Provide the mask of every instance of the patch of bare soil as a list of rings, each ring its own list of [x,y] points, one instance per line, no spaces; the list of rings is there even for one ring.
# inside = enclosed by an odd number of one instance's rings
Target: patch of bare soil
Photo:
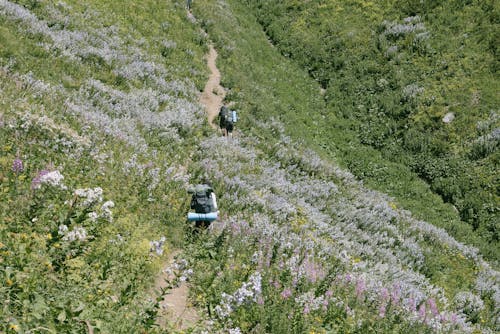
[[[217,52],[211,44],[210,49],[206,57],[207,59],[207,64],[209,68],[211,73],[202,93],[200,97],[200,103],[205,106],[209,124],[214,128],[218,128],[213,122],[217,116],[222,105],[225,96],[225,92],[224,88],[220,84],[221,74],[216,66]]]
[[[188,294],[189,290],[188,283],[184,282],[180,282],[178,286],[173,288],[166,294],[165,298],[161,301],[159,314],[157,322],[159,326],[163,328],[172,327],[176,330],[186,330],[194,326],[200,319],[200,317],[195,308],[190,305],[188,298]],[[175,278],[173,272],[169,271],[163,271],[157,278],[155,285],[155,290],[159,291],[163,288],[167,288],[168,282],[172,282]],[[176,257],[179,253],[178,251],[173,251],[170,255],[165,267],[170,269],[173,265]]]

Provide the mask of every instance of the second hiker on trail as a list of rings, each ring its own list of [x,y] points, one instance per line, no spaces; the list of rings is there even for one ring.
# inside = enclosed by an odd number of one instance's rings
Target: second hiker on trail
[[[194,209],[195,213],[189,212],[188,215],[188,220],[197,222],[195,223],[196,228],[204,228],[208,226],[212,220],[217,219],[218,211],[216,196],[214,192],[212,187],[209,182],[205,182],[197,185],[193,188],[188,189],[188,193],[192,193],[190,208]]]
[[[221,129],[223,136],[232,136],[232,133],[234,129],[234,124],[237,120],[237,116],[236,111],[232,111],[228,109],[226,105],[223,105],[220,109],[218,116],[219,118],[219,125]]]

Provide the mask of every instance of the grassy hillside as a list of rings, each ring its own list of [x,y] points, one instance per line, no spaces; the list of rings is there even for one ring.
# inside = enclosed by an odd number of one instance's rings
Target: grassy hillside
[[[498,49],[500,26],[500,8],[497,1],[430,1],[421,3],[403,0],[385,1],[276,1],[245,1],[253,11],[269,37],[282,54],[295,60],[325,89],[324,99],[327,105],[327,116],[323,122],[326,129],[336,126],[353,131],[360,142],[378,150],[384,158],[408,167],[430,186],[431,190],[456,207],[462,220],[470,224],[476,234],[489,243],[491,248],[499,250],[498,210],[500,202],[498,172],[499,86],[498,72],[500,61]]]
[[[44,1],[0,1],[0,282],[0,333],[87,333],[88,324],[98,333],[131,333],[150,332],[156,316],[155,304],[148,291],[164,260],[160,256],[164,249],[182,246],[185,209],[185,188],[190,176],[186,171],[192,148],[205,129],[203,110],[196,104],[198,87],[202,87],[206,78],[206,69],[202,56],[206,50],[198,29],[186,18],[183,6],[167,2],[147,1],[123,3],[101,0],[56,2]]]
[[[456,310],[457,302],[484,277],[494,278],[496,274],[479,269],[483,262],[467,251],[444,231],[418,219],[425,218],[437,226],[444,227],[463,241],[477,243],[486,252],[490,247],[475,236],[454,210],[437,196],[404,165],[388,161],[377,151],[360,143],[354,131],[348,131],[339,124],[326,129],[321,119],[336,116],[329,114],[318,83],[294,61],[284,57],[267,39],[255,16],[251,15],[247,6],[239,1],[211,1],[195,4],[194,13],[215,43],[221,57],[217,62],[223,74],[223,85],[228,88],[228,97],[240,111],[239,140],[231,142],[212,140],[205,143],[200,165],[217,184],[221,195],[221,211],[230,213],[204,239],[188,248],[195,267],[194,279],[196,300],[225,328],[257,333],[352,332],[400,333],[412,330],[418,332],[480,332],[497,327],[495,306],[498,300],[495,294],[481,294],[485,313],[475,320],[470,315],[463,318],[467,324],[483,323],[480,328],[456,326],[446,322],[443,310]],[[351,174],[339,168],[336,163],[347,165],[370,185],[383,189],[390,188],[396,199],[369,190]],[[384,296],[386,289],[405,296],[391,303],[389,316]],[[433,321],[427,312],[444,315],[433,330],[427,326]],[[440,299],[441,312],[433,312],[433,298]],[[310,146],[316,148],[321,155],[309,150]],[[412,216],[402,208],[412,209]],[[417,308],[421,315],[413,313]]]
[[[167,291],[151,291],[171,248],[182,248],[180,275],[190,278],[190,299],[203,317],[188,333],[493,333],[499,331],[500,279],[494,261],[484,261],[483,254],[495,255],[458,214],[403,164],[389,161],[377,149],[364,145],[349,121],[331,112],[318,83],[299,63],[285,56],[269,42],[260,24],[243,1],[193,1],[195,19],[186,14],[185,1],[12,1],[0,0],[0,195],[0,333],[176,333],[175,328],[155,326],[159,315],[158,302]],[[240,113],[235,138],[228,140],[208,126],[197,97],[207,78],[204,55],[211,40],[219,52],[218,64],[228,96]],[[220,218],[206,231],[193,235],[185,221],[188,185],[209,177],[219,198]],[[372,188],[389,192],[393,198]]]

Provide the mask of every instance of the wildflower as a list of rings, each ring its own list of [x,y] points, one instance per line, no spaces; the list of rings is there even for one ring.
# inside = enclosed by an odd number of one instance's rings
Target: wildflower
[[[68,231],[68,226],[63,224],[64,225],[60,225],[58,229],[58,234],[61,235],[65,235]]]
[[[362,297],[364,292],[366,288],[365,283],[363,279],[359,279],[356,284],[355,290],[356,294],[357,297],[360,298]]]
[[[380,306],[379,309],[379,317],[384,318],[386,313],[386,305],[384,304]]]
[[[430,298],[427,302],[430,310],[433,315],[433,316],[437,316],[439,313],[435,300],[432,298]]]
[[[20,158],[17,157],[13,162],[12,169],[13,172],[17,174],[23,172],[24,169],[23,162]]]
[[[89,212],[88,215],[89,219],[93,222],[97,221],[98,217],[98,214],[95,212]]]
[[[54,171],[50,172],[46,170],[41,170],[38,174],[32,181],[32,189],[39,189],[43,183],[54,187],[58,187],[62,189],[66,189],[66,185],[62,184],[62,179],[63,181],[64,177],[59,171]]]
[[[150,244],[150,252],[156,252],[157,255],[162,255],[164,250],[163,251],[163,246],[166,240],[167,239],[163,236],[157,241],[151,241]]]
[[[41,183],[41,178],[50,172],[47,170],[43,170],[38,173],[38,174],[32,181],[31,187],[32,189],[36,189],[40,188],[42,181]]]
[[[79,241],[85,241],[87,238],[87,234],[86,230],[82,227],[75,227],[72,231],[68,232],[63,238],[64,241],[70,241],[68,242]]]
[[[87,207],[95,203],[98,203],[102,201],[102,196],[103,192],[102,188],[98,187],[97,187],[93,189],[89,188],[85,189],[78,189],[74,191],[74,195],[78,197],[83,198],[85,199],[81,205],[85,207]]]
[[[291,289],[287,288],[286,288],[281,292],[280,296],[284,299],[289,299],[287,298],[291,297],[292,293]]]
[[[103,217],[107,219],[108,219],[109,223],[113,221],[112,212],[110,209],[111,207],[112,209],[115,205],[113,201],[107,201],[102,205],[101,209],[103,210]]]
[[[426,316],[426,308],[425,303],[422,303],[419,308],[418,313],[418,314],[421,319],[421,320],[425,320]]]

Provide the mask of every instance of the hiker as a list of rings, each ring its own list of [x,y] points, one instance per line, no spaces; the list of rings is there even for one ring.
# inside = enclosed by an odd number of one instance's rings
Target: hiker
[[[232,136],[232,133],[234,129],[234,124],[237,120],[237,116],[236,111],[232,110],[232,111],[228,109],[225,105],[223,105],[220,110],[219,115],[219,124],[223,134],[223,136]]]
[[[207,228],[211,221],[217,219],[218,210],[216,196],[210,183],[206,182],[196,185],[194,188],[188,189],[188,193],[192,193],[190,208],[195,210],[195,214],[189,213],[188,216],[188,220],[195,220],[195,224],[196,228]]]
[[[232,133],[234,129],[234,124],[235,124],[237,120],[237,116],[236,111],[230,109],[229,114],[226,120],[226,135],[230,137],[232,137]]]
[[[220,109],[218,116],[219,118],[219,125],[222,132],[223,136],[227,136],[228,132],[227,134],[226,122],[229,116],[229,110],[224,104]]]
[[[188,11],[191,12],[191,8],[192,0],[187,0],[186,5]]]

